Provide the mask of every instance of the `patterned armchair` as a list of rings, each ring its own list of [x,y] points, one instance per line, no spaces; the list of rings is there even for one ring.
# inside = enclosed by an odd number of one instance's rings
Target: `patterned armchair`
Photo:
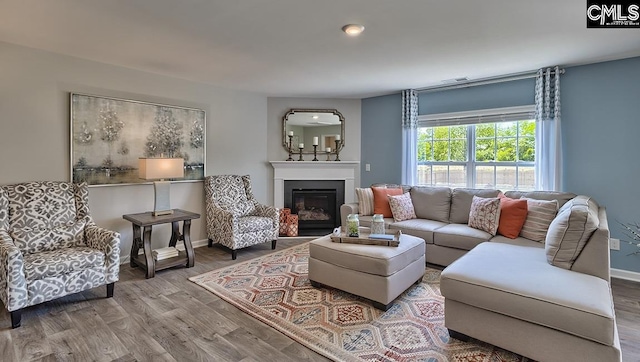
[[[278,210],[274,207],[259,204],[253,197],[250,176],[224,175],[217,176],[206,176],[205,181],[205,191],[206,203],[208,244],[210,248],[214,241],[231,249],[233,261],[237,256],[237,250],[246,247],[269,241],[272,241],[272,249],[275,249],[279,230],[279,219]]]
[[[29,182],[28,183],[0,186],[0,297],[5,307],[11,314],[12,328],[19,327],[23,308],[107,284],[107,297],[113,297],[114,282],[118,280],[119,271],[120,237],[118,233],[97,227],[90,215],[87,185],[62,182]]]

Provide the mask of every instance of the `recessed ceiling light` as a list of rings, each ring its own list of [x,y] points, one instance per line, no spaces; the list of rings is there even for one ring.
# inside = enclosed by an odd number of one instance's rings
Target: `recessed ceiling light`
[[[344,26],[343,25],[342,29],[347,35],[352,36],[357,36],[363,32],[364,28],[364,26],[357,24],[348,24]]]
[[[320,117],[317,115],[313,115],[312,117],[313,119],[317,119]]]

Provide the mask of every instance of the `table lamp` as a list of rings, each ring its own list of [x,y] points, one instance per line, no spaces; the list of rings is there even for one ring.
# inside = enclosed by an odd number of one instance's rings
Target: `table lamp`
[[[159,158],[139,158],[139,178],[147,180],[154,180],[154,189],[155,195],[153,216],[172,214],[173,212],[170,206],[170,189],[171,181],[164,181],[164,179],[175,178],[180,178],[184,177],[184,160],[181,158]]]

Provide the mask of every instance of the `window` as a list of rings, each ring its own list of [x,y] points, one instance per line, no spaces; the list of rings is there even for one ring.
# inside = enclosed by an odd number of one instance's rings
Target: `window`
[[[504,109],[473,112],[464,112],[464,117],[459,113],[442,115],[424,116],[419,117],[417,149],[417,184],[424,185],[458,187],[491,188],[506,190],[533,190],[535,186],[535,122],[528,107],[517,107],[517,109]]]

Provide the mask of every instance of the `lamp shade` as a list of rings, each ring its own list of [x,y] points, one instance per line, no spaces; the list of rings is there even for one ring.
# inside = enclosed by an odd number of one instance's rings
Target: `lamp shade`
[[[181,158],[139,158],[139,175],[140,179],[151,180],[173,178],[180,178],[184,177],[184,160]]]

